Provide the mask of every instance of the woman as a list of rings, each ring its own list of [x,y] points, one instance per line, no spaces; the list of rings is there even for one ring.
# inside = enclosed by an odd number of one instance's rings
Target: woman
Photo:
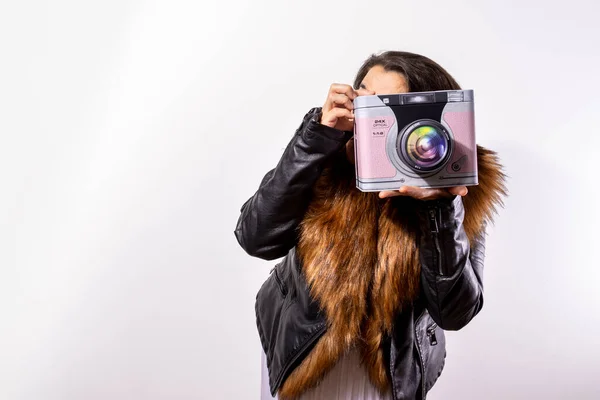
[[[277,166],[266,174],[257,191],[242,207],[235,233],[240,244],[248,254],[268,260],[284,257],[273,269],[258,293],[256,303],[257,325],[263,349],[263,372],[268,375],[269,394],[282,399],[423,399],[441,373],[446,355],[444,330],[457,330],[465,326],[481,309],[483,302],[482,275],[486,226],[506,192],[502,170],[494,152],[478,146],[479,186],[432,189],[409,187],[377,193],[364,193],[355,188],[353,140],[353,99],[358,95],[461,89],[456,81],[440,66],[428,58],[412,53],[390,51],[369,57],[359,70],[353,86],[333,84],[324,105],[309,111],[284,152]]]

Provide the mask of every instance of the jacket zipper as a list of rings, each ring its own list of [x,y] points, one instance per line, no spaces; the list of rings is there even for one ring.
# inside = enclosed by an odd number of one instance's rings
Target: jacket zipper
[[[426,398],[425,385],[425,366],[420,344],[417,331],[415,329],[415,333],[417,351],[419,360],[421,367],[421,384],[422,398],[423,400]],[[415,323],[415,327],[417,326],[420,319],[422,318],[425,311],[423,311],[417,319]]]
[[[437,324],[433,323],[427,330],[427,336],[428,336],[430,341],[430,345],[434,346],[438,344],[437,337],[436,339],[435,331],[437,328]]]
[[[437,263],[438,271],[441,276],[445,275],[444,274],[442,263],[441,254],[441,249],[438,236],[439,232],[439,227],[438,222],[436,216],[436,208],[429,208],[429,214],[430,226],[435,246],[434,259],[434,264]]]

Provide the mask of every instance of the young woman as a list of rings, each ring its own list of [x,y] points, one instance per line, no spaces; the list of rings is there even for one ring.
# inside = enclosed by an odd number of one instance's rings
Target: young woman
[[[486,227],[506,193],[502,169],[494,152],[477,146],[479,185],[438,189],[403,187],[393,191],[363,193],[355,187],[353,140],[353,99],[360,95],[460,89],[456,81],[440,66],[428,58],[412,53],[390,51],[369,57],[359,70],[353,86],[333,83],[323,106],[314,108],[307,113],[275,168],[266,174],[257,191],[242,207],[235,234],[240,244],[248,254],[268,260],[284,257],[273,269],[258,293],[256,303],[257,325],[263,349],[263,399],[355,399],[423,399],[441,374],[446,356],[444,330],[457,330],[465,326],[481,310],[483,303],[482,276]]]

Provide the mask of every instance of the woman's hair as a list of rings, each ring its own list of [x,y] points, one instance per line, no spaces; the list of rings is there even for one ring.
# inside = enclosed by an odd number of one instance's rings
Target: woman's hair
[[[408,52],[394,51],[387,51],[380,54],[373,54],[363,63],[356,76],[354,83],[354,88],[358,90],[362,81],[370,69],[375,66],[381,66],[387,71],[394,71],[403,74],[407,80],[409,92],[414,92],[444,90],[460,90],[461,88],[454,78],[442,67],[431,59],[421,55]]]

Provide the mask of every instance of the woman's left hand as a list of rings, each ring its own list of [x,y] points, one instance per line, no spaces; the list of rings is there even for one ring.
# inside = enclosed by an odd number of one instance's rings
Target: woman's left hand
[[[459,186],[444,188],[423,188],[412,186],[402,186],[399,190],[383,191],[379,193],[379,198],[384,198],[398,196],[408,196],[420,200],[432,200],[445,197],[448,198],[456,196],[454,195],[465,196],[468,192],[467,186]]]

